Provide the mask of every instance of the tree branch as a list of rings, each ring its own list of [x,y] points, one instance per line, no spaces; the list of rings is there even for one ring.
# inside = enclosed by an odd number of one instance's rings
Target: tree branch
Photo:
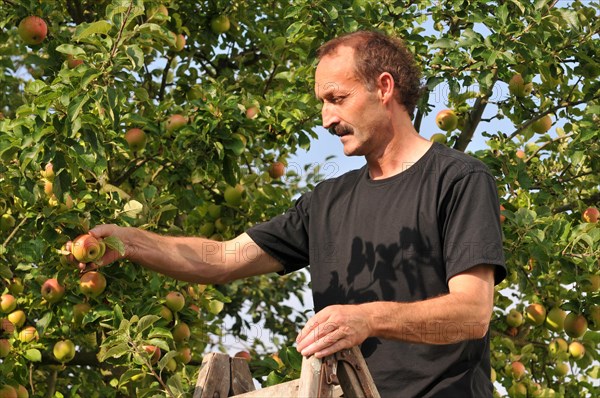
[[[111,51],[111,59],[114,58],[125,27],[129,18],[130,15],[133,7],[134,1],[132,0],[124,17],[116,39],[114,43],[113,47]]]
[[[580,200],[587,205],[597,205],[600,201],[600,192],[597,192],[588,198]],[[560,206],[553,209],[553,213],[555,214],[575,209],[576,206],[573,204],[565,204],[567,205]]]
[[[171,63],[174,57],[174,55],[172,55],[167,57],[167,63],[162,75],[161,84],[158,95],[158,100],[161,101],[163,100],[166,88],[169,69],[170,69]]]

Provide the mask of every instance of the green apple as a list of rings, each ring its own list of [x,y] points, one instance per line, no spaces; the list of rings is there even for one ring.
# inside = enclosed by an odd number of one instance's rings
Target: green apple
[[[29,16],[21,20],[18,27],[18,33],[21,38],[26,44],[31,45],[37,45],[43,42],[47,36],[48,30],[46,22],[41,18],[37,16]]]
[[[74,357],[76,352],[74,343],[70,340],[66,339],[61,341],[56,342],[53,348],[53,354],[57,361],[64,363],[71,361]]]
[[[174,312],[178,312],[180,311],[184,308],[185,304],[185,299],[181,293],[180,292],[172,291],[167,294],[165,298],[166,305],[170,310]]]
[[[560,361],[555,364],[555,369],[554,367],[555,372],[558,377],[563,377],[567,375],[570,369],[568,364],[565,362]]]
[[[46,280],[43,284],[41,288],[41,294],[44,299],[49,303],[55,303],[59,301],[63,298],[65,294],[65,290],[63,286],[61,286],[57,279],[53,278]]]
[[[553,331],[558,332],[562,331],[564,327],[564,321],[567,313],[559,307],[553,307],[547,314],[545,322],[546,327]]]
[[[586,333],[588,324],[586,319],[583,315],[572,312],[565,317],[564,324],[564,330],[567,335],[573,338],[581,338]]]
[[[15,218],[10,214],[8,213],[4,213],[0,218],[0,231],[6,232],[7,231],[15,227],[16,222]]]
[[[537,133],[540,134],[546,133],[551,127],[552,125],[552,120],[550,116],[549,115],[545,115],[534,122],[532,124],[532,130]]]
[[[513,384],[509,389],[508,392],[509,392],[509,396],[513,398],[527,398],[528,392],[528,390],[526,384],[522,382],[521,382]]]
[[[26,388],[22,385],[19,384],[16,389],[17,394],[17,398],[29,398],[29,393]]]
[[[593,330],[600,330],[600,305],[592,305],[589,309],[590,318],[591,322],[588,326]]]
[[[244,188],[241,184],[237,184],[235,187],[231,186],[227,186],[224,192],[224,196],[225,202],[231,206],[238,207],[242,202],[242,197],[244,192]]]
[[[442,133],[435,133],[430,137],[430,141],[433,142],[435,142],[446,145],[447,141],[447,139],[446,134]]]
[[[205,237],[209,237],[210,236],[214,233],[215,229],[215,224],[211,222],[207,222],[203,224],[202,225],[199,230],[200,234]]]
[[[166,320],[168,324],[169,323],[173,321],[173,314],[171,310],[166,306],[162,305],[159,312],[159,316]]]
[[[521,74],[516,74],[512,76],[509,82],[509,91],[513,96],[521,98],[525,97],[530,95],[533,89],[533,85],[531,82],[527,83],[524,80]]]
[[[221,206],[217,205],[218,204],[211,203],[208,207],[208,212],[209,216],[215,219],[219,218],[221,215]]]
[[[219,34],[226,33],[230,28],[230,21],[228,16],[224,14],[222,14],[212,18],[210,23],[211,29],[214,33]]]
[[[554,338],[549,344],[548,349],[551,355],[555,356],[559,354],[560,353],[564,353],[568,351],[568,343],[562,338]]]
[[[437,125],[441,130],[446,131],[451,131],[455,129],[458,125],[458,118],[456,114],[453,110],[449,109],[441,110],[437,115],[435,120]]]
[[[80,279],[80,290],[84,295],[92,297],[97,297],[104,292],[107,284],[105,277],[100,273],[96,271],[91,271],[82,275]]]
[[[190,347],[185,346],[187,347],[182,347],[177,350],[178,351],[178,355],[177,357],[183,364],[187,364],[191,361],[192,357],[191,351]]]
[[[7,293],[0,296],[0,310],[4,313],[9,313],[15,310],[17,305],[17,301],[13,295]]]
[[[80,325],[82,322],[85,316],[91,309],[91,305],[88,303],[80,303],[73,305],[73,321],[76,325]]]
[[[526,317],[528,322],[535,326],[539,326],[543,324],[545,320],[546,316],[546,311],[543,305],[538,303],[534,303],[529,305],[526,309]]]
[[[173,340],[177,343],[181,343],[189,340],[191,333],[189,326],[185,323],[184,322],[180,322],[176,325],[175,325],[172,331]]]
[[[576,360],[578,360],[584,357],[585,353],[585,348],[582,343],[581,343],[577,341],[572,341],[569,345],[568,351],[572,358]]]
[[[93,262],[102,258],[105,251],[105,244],[100,240],[89,234],[84,234],[79,236],[72,242],[71,251],[77,261],[85,263]]]
[[[507,315],[506,317],[506,321],[509,326],[514,327],[518,327],[522,325],[524,320],[521,312],[515,309],[511,309]]]
[[[128,144],[131,151],[136,152],[141,151],[145,147],[147,140],[146,133],[142,129],[138,128],[132,128],[127,130],[124,137]]]
[[[597,208],[593,207],[589,207],[583,212],[582,216],[582,220],[585,222],[590,223],[597,223],[600,217],[600,212]]]
[[[12,346],[11,342],[7,339],[0,339],[0,358],[4,358],[7,357],[10,352],[12,348]]]
[[[17,295],[23,293],[24,289],[23,281],[19,278],[13,278],[10,283],[8,287],[9,292],[14,295]]]
[[[38,340],[39,338],[38,332],[37,332],[36,328],[32,326],[28,326],[21,330],[18,335],[18,339],[22,342],[24,343],[28,343],[34,340]]]
[[[25,313],[21,310],[17,310],[8,314],[7,318],[15,327],[19,328],[23,326],[25,322],[26,318],[26,317]]]

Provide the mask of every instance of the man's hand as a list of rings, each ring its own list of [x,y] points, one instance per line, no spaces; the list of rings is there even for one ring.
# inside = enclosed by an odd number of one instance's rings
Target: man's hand
[[[107,247],[104,255],[99,261],[87,263],[79,263],[78,265],[79,269],[83,272],[94,270],[102,266],[107,265],[123,258],[118,251],[111,249]],[[125,229],[113,224],[98,225],[88,232],[91,235],[99,239],[105,238],[111,236],[119,238],[122,242],[125,237]],[[72,243],[70,240],[66,245],[66,250],[71,251]]]
[[[361,343],[371,335],[372,328],[369,322],[370,318],[369,313],[360,305],[334,305],[326,308],[314,315],[307,323],[297,338],[297,349],[303,356],[307,357],[314,354],[318,358],[322,358],[344,349],[353,347]]]

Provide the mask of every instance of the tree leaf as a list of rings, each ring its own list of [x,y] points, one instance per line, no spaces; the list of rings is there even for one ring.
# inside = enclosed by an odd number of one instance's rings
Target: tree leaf
[[[76,41],[81,41],[93,35],[106,35],[110,30],[114,26],[107,21],[103,20],[90,23],[85,23],[78,25],[72,38]]]
[[[125,246],[121,239],[115,236],[109,236],[105,238],[103,238],[103,241],[107,247],[108,248],[114,250],[118,252],[120,256],[124,256],[125,254]]]

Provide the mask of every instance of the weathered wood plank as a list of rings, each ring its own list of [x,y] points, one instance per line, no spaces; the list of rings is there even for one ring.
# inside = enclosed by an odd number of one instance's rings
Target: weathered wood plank
[[[229,392],[230,396],[237,395],[255,390],[255,388],[252,377],[249,367],[247,359],[233,357],[231,360],[231,388]]]
[[[208,353],[203,359],[201,367],[194,391],[193,398],[213,398],[216,396],[227,397],[230,389],[230,361],[228,355],[219,353]]]
[[[337,374],[345,395],[349,397],[358,398],[363,398],[367,397],[380,398],[380,396],[365,361],[359,348],[356,346],[350,350],[354,357],[360,369],[365,375],[366,385],[363,385],[350,364],[342,360],[338,361]]]

